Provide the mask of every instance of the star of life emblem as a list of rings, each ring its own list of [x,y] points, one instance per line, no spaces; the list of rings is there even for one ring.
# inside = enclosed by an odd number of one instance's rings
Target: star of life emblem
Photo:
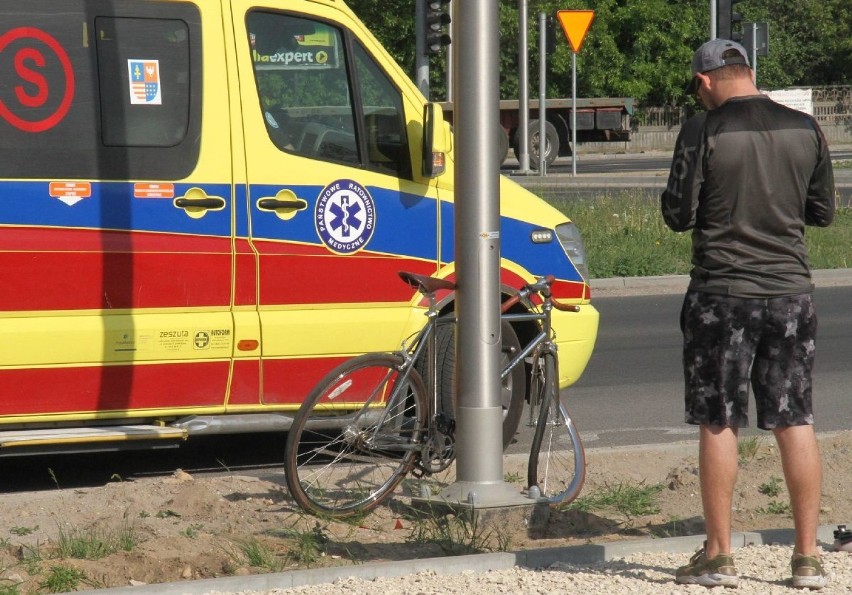
[[[350,254],[360,251],[369,243],[375,229],[376,215],[375,202],[367,189],[353,180],[344,179],[333,182],[323,189],[317,200],[314,214],[316,230],[320,239],[332,251],[339,254]]]

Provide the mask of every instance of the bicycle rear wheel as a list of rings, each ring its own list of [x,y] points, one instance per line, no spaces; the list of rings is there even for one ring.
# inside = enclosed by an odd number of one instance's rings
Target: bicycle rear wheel
[[[436,387],[440,411],[456,419],[457,399],[455,393],[455,324],[438,324],[436,332],[436,377]],[[501,406],[503,411],[502,440],[504,450],[510,445],[516,434],[525,403],[526,376],[523,365],[517,365],[501,383]],[[502,369],[521,349],[520,342],[511,324],[501,320],[502,349],[500,365]],[[422,377],[427,377],[427,368],[425,354],[415,365]]]
[[[404,369],[402,357],[386,354],[366,354],[345,362],[333,370],[313,389],[300,408],[287,437],[285,456],[286,481],[291,494],[300,507],[311,513],[335,517],[341,517],[369,511],[390,495],[419,457],[419,444],[428,405],[425,387],[416,369]]]
[[[565,504],[575,499],[582,488],[585,478],[585,455],[583,446],[575,426],[559,396],[558,379],[558,370],[555,355],[545,354],[535,362],[532,380],[533,398],[539,397],[540,408],[532,443],[528,471],[528,485],[538,487],[542,496],[552,504]],[[544,370],[540,370],[543,363]]]

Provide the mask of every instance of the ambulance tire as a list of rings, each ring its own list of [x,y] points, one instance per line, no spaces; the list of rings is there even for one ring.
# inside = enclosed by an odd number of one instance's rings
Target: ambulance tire
[[[454,388],[455,382],[455,349],[454,324],[439,324],[437,332],[437,372],[438,402],[443,412],[449,413],[454,420],[457,402]],[[517,365],[502,382],[501,391],[501,404],[503,411],[502,445],[505,450],[512,441],[517,431],[525,402],[526,384],[526,374],[524,365]],[[521,348],[517,335],[509,322],[501,321],[502,342],[501,359],[501,367],[507,363],[513,354],[519,353]],[[428,384],[427,371],[418,365],[419,371]]]

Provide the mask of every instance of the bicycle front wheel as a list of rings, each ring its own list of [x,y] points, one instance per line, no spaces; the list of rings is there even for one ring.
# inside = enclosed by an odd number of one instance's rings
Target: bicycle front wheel
[[[404,368],[402,357],[386,354],[366,354],[345,362],[327,374],[302,404],[287,437],[285,456],[286,481],[291,494],[300,507],[311,513],[334,517],[340,517],[366,512],[376,507],[391,494],[418,458],[427,407],[426,391],[420,375],[412,368]]]
[[[557,365],[555,355],[543,355],[536,363],[532,379],[532,389],[538,393],[540,408],[532,443],[528,471],[528,485],[538,487],[542,496],[552,504],[565,504],[574,500],[579,493],[585,480],[585,455],[583,446],[576,428],[559,396]]]

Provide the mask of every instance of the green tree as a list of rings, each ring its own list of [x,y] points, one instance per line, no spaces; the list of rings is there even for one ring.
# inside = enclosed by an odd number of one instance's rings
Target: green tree
[[[582,97],[627,96],[635,98],[640,105],[694,104],[694,100],[684,96],[683,89],[690,77],[691,56],[696,47],[710,37],[708,1],[684,0],[529,0],[530,95],[538,94],[538,13],[553,15],[557,9],[594,9],[595,19],[577,59],[578,96]],[[852,84],[852,3],[848,0],[745,0],[735,5],[745,21],[769,23],[769,54],[758,61],[758,83],[763,88]],[[414,0],[349,0],[350,5],[403,67],[413,75],[415,60]],[[501,98],[518,97],[518,0],[499,0],[500,40]],[[567,97],[571,90],[571,51],[560,29],[556,52],[548,58],[548,97]],[[445,52],[429,59],[433,99],[445,98]],[[453,35],[464,34],[457,27]]]
[[[683,89],[690,76],[689,68],[694,47],[705,39],[704,26],[709,8],[692,0],[646,0],[626,2],[622,0],[599,0],[594,4],[595,18],[581,52],[577,56],[578,95],[591,97],[612,95],[635,97],[639,102],[657,105],[670,103],[677,104],[683,100]],[[563,96],[570,93],[571,49],[565,41],[551,59],[553,73],[565,73],[555,91]],[[559,8],[582,8],[584,3],[576,0],[571,2],[553,2],[553,11]]]
[[[792,86],[835,85],[852,83],[852,4],[847,0],[803,0],[793,3],[784,3],[782,9],[778,0],[747,0],[736,5],[745,22],[767,22],[769,29],[769,51],[767,57],[757,57],[758,83],[761,88],[778,88]]]
[[[415,0],[348,0],[347,3],[400,65],[413,75],[415,59]]]

